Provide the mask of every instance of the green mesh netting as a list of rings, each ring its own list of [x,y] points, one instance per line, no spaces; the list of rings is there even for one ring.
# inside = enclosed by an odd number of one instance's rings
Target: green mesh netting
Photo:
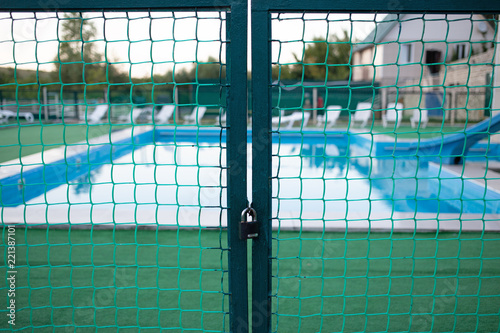
[[[2,272],[0,330],[53,332],[107,331],[157,331],[161,329],[207,331],[228,331],[227,265],[225,148],[226,70],[226,12],[192,12],[0,13],[0,218],[2,222],[4,250]],[[14,251],[15,262],[8,256]],[[8,308],[13,303],[15,312]]]
[[[179,330],[228,331],[227,245],[224,228],[226,207],[225,150],[225,13],[175,13],[7,13],[0,16],[0,101],[3,112],[0,118],[0,183],[4,247],[3,330],[24,329],[54,331]],[[273,240],[273,323],[275,331],[499,331],[498,189],[497,104],[493,93],[496,38],[496,19],[479,15],[399,15],[279,14],[273,15],[273,183],[275,236]],[[15,327],[8,324],[9,304],[15,299]],[[15,295],[10,294],[12,273],[15,277]],[[14,236],[15,263],[9,256]],[[15,230],[6,225],[19,224]]]
[[[273,222],[275,229],[273,244],[273,331],[381,331],[499,331],[499,262],[499,136],[494,134],[499,129],[498,102],[493,96],[497,21],[492,16],[472,15],[389,15],[282,13],[272,15],[273,191]]]

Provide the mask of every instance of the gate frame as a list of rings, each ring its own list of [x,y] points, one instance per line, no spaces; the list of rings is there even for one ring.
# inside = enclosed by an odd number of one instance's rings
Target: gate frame
[[[347,13],[389,13],[402,14],[406,13],[465,14],[500,14],[500,2],[493,3],[487,0],[477,0],[473,2],[466,0],[396,0],[392,1],[364,0],[251,0],[251,33],[252,55],[252,155],[252,205],[259,215],[260,227],[259,238],[254,240],[252,245],[252,316],[251,323],[253,331],[264,332],[271,332],[272,304],[272,162],[272,129],[271,125],[272,117],[272,46],[271,13],[316,13],[320,12]]]
[[[176,1],[154,0],[141,1],[133,0],[89,0],[85,1],[67,0],[26,0],[22,1],[6,1],[0,2],[0,11],[27,12],[48,12],[63,11],[84,12],[119,11],[226,11],[226,32],[227,40],[226,49],[227,83],[227,125],[220,128],[227,131],[226,139],[227,151],[226,161],[227,183],[227,203],[228,253],[229,317],[231,332],[248,332],[248,299],[247,246],[246,241],[239,239],[239,225],[242,211],[247,207],[247,59],[248,4],[246,0],[180,0]]]

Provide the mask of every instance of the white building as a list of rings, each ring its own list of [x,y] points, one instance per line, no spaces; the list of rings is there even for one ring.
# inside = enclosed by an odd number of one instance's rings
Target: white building
[[[492,47],[495,33],[494,28],[482,15],[478,15],[396,14],[390,14],[377,24],[376,28],[361,42],[356,44],[353,49],[353,80],[360,81],[375,80],[383,86],[390,85],[401,85],[408,81],[412,81],[428,74],[436,74],[441,71],[444,63],[467,58],[471,55],[481,53]]]
[[[354,44],[352,63],[352,80],[357,81],[374,81],[381,85],[381,106],[385,107],[387,103],[403,99],[406,108],[425,108],[425,101],[422,94],[432,91],[447,97],[443,104],[444,108],[454,109],[451,115],[452,120],[470,116],[478,121],[484,112],[486,101],[485,87],[493,75],[495,30],[495,21],[480,15],[410,14],[389,14],[383,20],[378,22],[374,30],[361,42]],[[475,98],[469,98],[471,92]],[[450,117],[449,112],[445,116]]]

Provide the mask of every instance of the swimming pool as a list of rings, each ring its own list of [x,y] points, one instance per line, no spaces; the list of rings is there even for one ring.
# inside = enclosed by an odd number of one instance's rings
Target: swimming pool
[[[225,157],[225,131],[218,129],[195,130],[189,129],[149,131],[111,144],[98,145],[89,150],[43,166],[36,167],[24,172],[0,180],[4,222],[63,223],[111,223],[154,224],[185,226],[225,226],[226,192]],[[384,148],[384,143],[374,144],[363,136],[332,132],[299,136],[293,133],[275,134],[273,138],[273,206],[275,223],[291,227],[306,226],[313,228],[398,228],[397,223],[410,229],[418,223],[468,222],[478,228],[486,221],[496,221],[500,210],[500,193],[446,170],[439,164],[414,156],[395,156]]]

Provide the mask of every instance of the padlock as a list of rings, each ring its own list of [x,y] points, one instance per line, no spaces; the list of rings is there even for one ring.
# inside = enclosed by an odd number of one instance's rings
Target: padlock
[[[249,207],[242,211],[241,217],[241,221],[239,227],[239,233],[240,239],[244,240],[252,238],[258,238],[258,230],[257,213],[253,208]],[[247,221],[247,215],[253,219],[251,221]]]

